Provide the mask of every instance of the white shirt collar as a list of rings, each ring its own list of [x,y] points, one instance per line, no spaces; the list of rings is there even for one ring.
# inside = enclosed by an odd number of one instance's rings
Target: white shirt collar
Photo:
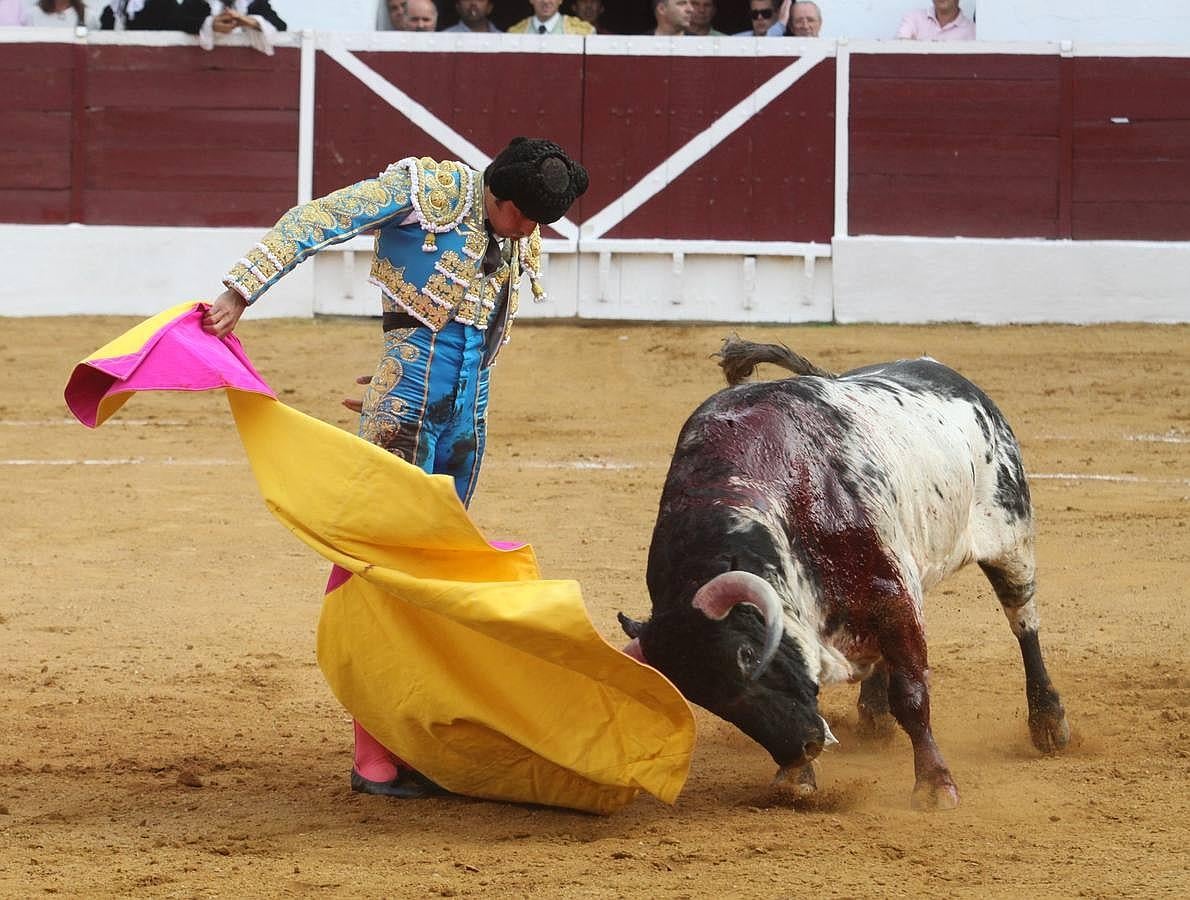
[[[534,15],[532,18],[531,29],[533,33],[540,33],[540,26],[544,26],[547,32],[552,32],[557,24],[561,17],[561,12],[556,12],[551,18],[543,22]]]

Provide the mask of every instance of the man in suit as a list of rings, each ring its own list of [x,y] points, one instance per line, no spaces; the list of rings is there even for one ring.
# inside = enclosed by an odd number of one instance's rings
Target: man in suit
[[[518,33],[584,35],[593,35],[596,29],[589,23],[575,16],[560,14],[561,0],[529,0],[534,11],[533,15],[514,24],[507,31],[511,34]]]

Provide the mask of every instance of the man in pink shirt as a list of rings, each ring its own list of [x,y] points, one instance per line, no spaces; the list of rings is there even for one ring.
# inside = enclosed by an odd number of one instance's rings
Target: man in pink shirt
[[[959,0],[933,0],[933,8],[929,10],[914,10],[905,15],[896,33],[896,38],[922,41],[963,41],[976,39],[975,23],[959,9]]]

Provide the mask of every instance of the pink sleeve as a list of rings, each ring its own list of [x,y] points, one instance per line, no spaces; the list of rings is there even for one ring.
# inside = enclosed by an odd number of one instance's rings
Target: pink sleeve
[[[896,39],[914,39],[916,36],[916,30],[914,26],[914,17],[912,11],[904,16],[899,26],[895,35]]]

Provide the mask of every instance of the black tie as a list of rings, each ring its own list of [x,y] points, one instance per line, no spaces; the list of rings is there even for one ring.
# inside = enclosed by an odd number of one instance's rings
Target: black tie
[[[481,262],[481,272],[486,277],[492,275],[500,266],[503,261],[503,248],[499,239],[492,231],[489,223],[485,222],[485,226],[487,233],[487,245],[484,256]]]
[[[538,33],[541,34],[545,34],[547,29],[544,25],[539,25],[538,28]]]

